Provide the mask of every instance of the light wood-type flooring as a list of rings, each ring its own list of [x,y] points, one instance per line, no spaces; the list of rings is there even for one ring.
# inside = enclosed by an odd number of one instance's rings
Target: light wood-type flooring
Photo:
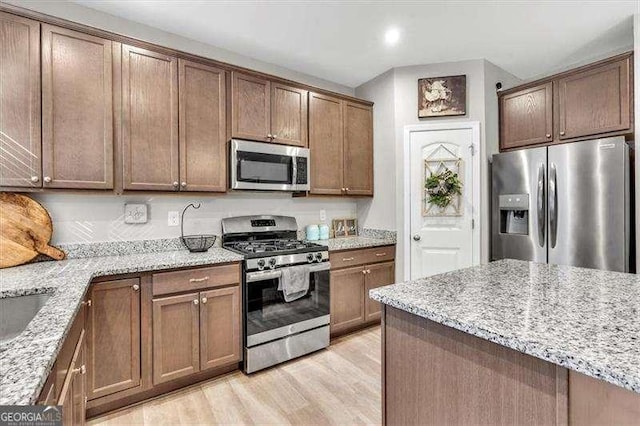
[[[381,424],[381,339],[379,326],[333,340],[331,346],[327,349],[249,376],[235,372],[92,420],[89,425],[147,425],[230,424],[326,425]]]

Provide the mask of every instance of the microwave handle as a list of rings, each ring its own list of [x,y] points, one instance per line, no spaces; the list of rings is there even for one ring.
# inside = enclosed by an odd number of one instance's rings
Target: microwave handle
[[[293,156],[295,157],[292,157],[292,180],[291,185],[294,186],[297,184],[297,178],[298,170],[297,157]]]

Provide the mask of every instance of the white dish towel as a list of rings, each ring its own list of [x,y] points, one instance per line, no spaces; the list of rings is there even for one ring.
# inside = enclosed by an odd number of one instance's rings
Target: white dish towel
[[[291,302],[305,296],[309,290],[310,278],[309,265],[299,265],[290,267],[282,268],[282,273],[279,285],[278,290],[283,292],[285,302]]]

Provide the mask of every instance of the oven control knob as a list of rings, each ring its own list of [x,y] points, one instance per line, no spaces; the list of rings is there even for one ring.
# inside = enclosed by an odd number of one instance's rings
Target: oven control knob
[[[307,256],[307,259],[309,263],[312,263],[314,260],[314,255],[311,253],[310,252]]]
[[[258,267],[260,270],[264,269],[265,265],[265,263],[264,259],[259,259],[257,263]]]
[[[274,258],[270,258],[269,261],[269,265],[271,269],[274,269],[276,265],[276,259]]]
[[[321,252],[317,252],[316,254],[315,252],[315,257],[317,261],[317,262],[321,262],[323,256]]]

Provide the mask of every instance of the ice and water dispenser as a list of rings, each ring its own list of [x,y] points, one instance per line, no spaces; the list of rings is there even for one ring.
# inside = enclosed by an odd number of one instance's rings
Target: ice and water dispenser
[[[529,194],[508,194],[506,195],[499,195],[500,227],[500,233],[505,234],[529,235]]]

